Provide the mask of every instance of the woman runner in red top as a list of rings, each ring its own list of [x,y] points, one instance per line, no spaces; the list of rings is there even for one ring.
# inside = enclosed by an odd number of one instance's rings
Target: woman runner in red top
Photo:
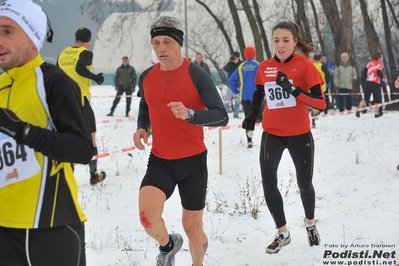
[[[266,249],[267,253],[275,254],[284,246],[290,244],[291,238],[286,223],[281,193],[278,189],[277,170],[284,150],[288,149],[295,165],[297,180],[306,217],[305,222],[309,245],[319,245],[320,238],[314,222],[315,194],[312,182],[314,158],[314,144],[311,132],[308,111],[308,106],[321,110],[325,109],[326,105],[321,86],[324,82],[318,71],[310,60],[306,58],[313,49],[311,45],[304,42],[300,35],[300,28],[294,22],[282,22],[273,27],[273,45],[275,56],[261,63],[255,77],[256,89],[253,95],[250,114],[243,120],[242,127],[252,131],[262,102],[266,97],[266,104],[263,113],[262,126],[264,130],[261,141],[260,163],[264,193],[267,205],[278,229],[275,239]]]

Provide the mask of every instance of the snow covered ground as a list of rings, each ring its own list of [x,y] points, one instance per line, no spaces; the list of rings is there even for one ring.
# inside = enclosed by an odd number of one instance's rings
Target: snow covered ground
[[[357,119],[354,114],[323,117],[317,120],[317,128],[313,130],[316,149],[314,173],[314,184],[316,191],[316,213],[317,225],[322,239],[321,246],[309,248],[303,223],[304,215],[295,178],[295,170],[289,154],[285,152],[279,167],[279,186],[284,198],[285,209],[292,242],[276,255],[265,254],[265,248],[272,240],[276,232],[273,221],[264,202],[258,159],[261,127],[254,129],[254,149],[247,149],[244,130],[237,127],[243,120],[230,118],[230,128],[220,132],[219,129],[205,130],[205,139],[208,149],[209,180],[206,210],[204,216],[204,228],[210,241],[203,264],[207,266],[259,266],[270,265],[274,266],[351,265],[396,265],[396,255],[399,244],[399,172],[396,168],[399,163],[398,149],[399,145],[399,113],[386,111],[382,117],[377,119],[370,112]],[[125,98],[121,100],[113,117],[107,117],[115,91],[111,86],[92,86],[92,104],[97,120],[97,141],[100,153],[111,152],[109,156],[99,159],[98,166],[107,173],[107,179],[101,184],[93,187],[89,183],[88,166],[77,164],[75,173],[80,189],[80,202],[88,218],[86,225],[87,266],[111,265],[136,266],[154,265],[158,250],[156,242],[145,234],[138,217],[138,189],[146,168],[150,145],[143,151],[133,150],[122,153],[122,149],[133,146],[132,135],[136,129],[136,117],[139,98],[133,97],[131,119],[124,118]],[[176,266],[191,265],[188,242],[181,225],[181,208],[177,192],[165,203],[164,218],[170,232],[180,232],[186,242],[176,257]],[[219,153],[220,134],[222,138],[222,154]],[[253,219],[252,209],[258,216]]]

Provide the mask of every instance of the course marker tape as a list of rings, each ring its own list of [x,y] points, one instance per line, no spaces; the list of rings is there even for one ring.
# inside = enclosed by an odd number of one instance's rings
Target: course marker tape
[[[359,107],[354,109],[354,111],[346,112],[332,112],[328,114],[324,114],[316,116],[311,116],[311,118],[326,117],[330,116],[343,115],[347,115],[355,113],[358,111],[361,111],[369,109],[375,109],[376,105],[379,106],[385,106],[399,102],[399,98],[391,101],[379,104],[369,106],[365,107]],[[138,149],[133,146],[121,149],[108,152],[94,156],[95,159],[99,159],[107,157],[116,154],[120,153],[124,153]],[[224,130],[229,130],[235,128],[242,128],[242,124],[237,124],[239,125],[228,125],[220,128]],[[204,127],[204,131],[208,131],[207,130],[211,131],[219,128],[220,127]],[[119,122],[123,122],[127,119],[115,119]],[[149,146],[152,146],[152,142],[149,142],[145,145]],[[255,125],[256,127],[261,126],[261,123],[256,123]],[[129,118],[129,120],[134,119],[135,121],[135,118]],[[119,121],[120,120],[124,120],[123,121]]]

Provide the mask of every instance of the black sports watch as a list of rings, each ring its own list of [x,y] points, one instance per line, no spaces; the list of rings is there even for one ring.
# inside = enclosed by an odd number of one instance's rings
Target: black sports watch
[[[188,118],[185,120],[189,121],[192,120],[195,115],[195,111],[193,109],[189,108],[188,109]]]

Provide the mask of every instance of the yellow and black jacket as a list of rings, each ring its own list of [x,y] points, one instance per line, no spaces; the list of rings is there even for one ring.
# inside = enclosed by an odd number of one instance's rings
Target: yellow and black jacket
[[[326,85],[329,81],[329,73],[325,73],[328,72],[329,72],[328,69],[321,61],[315,60],[314,63],[315,66],[319,72],[322,78],[323,78],[324,84],[321,86],[323,94],[325,92],[327,88]],[[328,76],[328,81],[327,78],[327,74]]]
[[[72,167],[72,162],[86,164],[92,159],[92,147],[90,133],[83,112],[83,108],[80,103],[81,95],[77,84],[56,66],[44,62],[39,54],[35,59],[23,66],[11,69],[0,76],[0,107],[12,110],[21,120],[30,124],[30,130],[25,139],[20,143],[16,143],[12,138],[0,133],[0,198],[0,226],[11,228],[43,228],[83,222],[87,219],[78,203],[78,189]]]
[[[63,50],[60,54],[57,61],[57,65],[70,77],[78,84],[81,90],[82,98],[82,104],[84,104],[83,97],[91,98],[91,94],[90,89],[92,81],[89,77],[91,76],[92,72],[92,52],[82,46],[80,47],[68,47]],[[83,52],[88,56],[87,60],[81,60],[81,56]],[[79,67],[83,67],[87,69],[87,70],[80,74],[78,70]],[[85,66],[79,66],[82,62]]]

